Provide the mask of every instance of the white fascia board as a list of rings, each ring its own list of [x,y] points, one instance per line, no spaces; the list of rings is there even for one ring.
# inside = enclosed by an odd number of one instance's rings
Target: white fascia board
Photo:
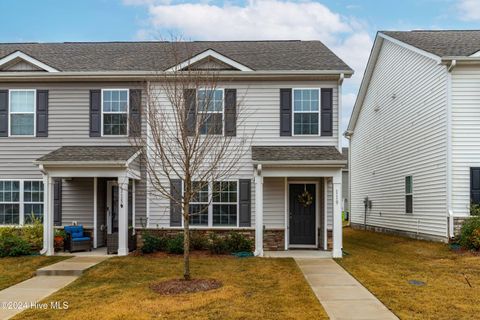
[[[188,66],[200,61],[208,57],[214,58],[228,65],[241,71],[253,71],[252,69],[229,58],[211,49],[209,49],[173,67],[166,70],[171,72],[181,70]]]
[[[16,59],[21,59],[46,71],[51,72],[59,72],[58,70],[54,68],[49,66],[42,62],[20,51],[17,51],[1,59],[0,60],[0,66],[2,66]]]
[[[470,57],[480,57],[480,50],[476,52],[469,56]]]

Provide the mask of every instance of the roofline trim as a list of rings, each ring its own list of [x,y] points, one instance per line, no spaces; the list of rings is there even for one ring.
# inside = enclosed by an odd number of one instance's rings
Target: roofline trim
[[[223,55],[212,49],[208,49],[200,53],[166,70],[168,72],[180,71],[188,66],[207,58],[210,57],[214,58],[232,67],[241,71],[253,71],[252,69],[224,55]]]
[[[40,160],[36,160],[32,163],[45,166],[51,166],[74,167],[79,167],[77,166],[86,167],[84,166],[91,167],[104,167],[108,166],[117,167],[128,167],[125,161],[121,160],[107,161],[53,161],[49,160],[45,161]]]
[[[56,73],[60,71],[56,69],[30,56],[18,50],[8,55],[1,59],[0,60],[0,67],[18,58],[36,66],[37,67],[49,72],[51,72]]]

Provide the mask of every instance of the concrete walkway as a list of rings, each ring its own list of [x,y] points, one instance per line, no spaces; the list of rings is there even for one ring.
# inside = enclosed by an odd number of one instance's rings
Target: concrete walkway
[[[83,271],[103,261],[109,257],[74,257],[37,270],[37,276],[22,282],[0,291],[0,319],[8,319],[21,312],[26,309],[33,308],[51,308],[56,306],[50,305],[50,301],[45,305],[38,303],[40,301],[74,281],[81,275]]]
[[[304,258],[294,258],[320,302],[331,319],[367,319],[371,320],[378,319],[386,320],[391,319],[399,319],[390,311],[371,293],[332,259]]]

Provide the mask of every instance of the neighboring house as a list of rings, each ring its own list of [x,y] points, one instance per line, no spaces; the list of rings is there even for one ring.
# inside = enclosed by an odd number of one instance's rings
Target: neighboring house
[[[345,163],[340,152],[341,138],[340,130],[341,90],[343,79],[351,76],[353,71],[319,41],[245,41],[241,42],[191,42],[185,44],[193,54],[178,66],[165,54],[173,43],[163,42],[13,44],[0,44],[0,224],[21,225],[29,222],[30,212],[44,219],[45,232],[44,245],[47,254],[53,254],[53,228],[78,223],[93,231],[94,247],[106,246],[113,235],[117,235],[119,256],[128,253],[127,229],[151,228],[161,232],[179,232],[182,228],[179,217],[170,214],[168,199],[157,199],[150,194],[146,171],[135,148],[130,146],[129,137],[148,132],[142,111],[146,108],[142,82],[179,68],[213,68],[219,72],[219,88],[234,89],[244,100],[243,109],[254,115],[238,126],[238,135],[253,135],[251,149],[239,165],[237,173],[228,179],[233,201],[228,203],[206,202],[211,207],[205,218],[191,221],[191,228],[216,232],[237,230],[256,239],[256,255],[262,255],[264,250],[282,250],[292,248],[315,248],[332,250],[332,256],[341,257],[342,240],[341,217],[342,169]],[[307,206],[299,204],[299,196],[307,190],[313,197],[313,203]],[[129,126],[132,120],[137,126]]]
[[[342,170],[342,211],[347,215],[350,210],[349,203],[350,190],[349,189],[349,166],[348,161],[349,151],[348,147],[343,147],[342,149],[342,153],[343,159],[348,162],[347,163]],[[345,218],[347,217],[346,215]]]
[[[350,140],[351,208],[352,224],[377,230],[392,231],[416,237],[445,241],[455,235],[461,224],[470,214],[470,204],[480,202],[480,107],[480,31],[412,31],[408,32],[378,32],[348,127],[345,134]]]

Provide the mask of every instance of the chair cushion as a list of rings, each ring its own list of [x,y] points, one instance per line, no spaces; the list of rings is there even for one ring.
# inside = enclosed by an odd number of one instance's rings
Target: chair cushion
[[[82,224],[77,226],[65,226],[64,230],[66,230],[64,231],[72,236],[72,238],[83,237],[83,232],[84,232]]]
[[[89,237],[80,237],[76,238],[72,237],[72,241],[76,241],[74,242],[81,241],[89,241],[92,239]]]
[[[72,235],[71,233],[72,239],[81,238],[84,236],[83,232],[73,232]]]

